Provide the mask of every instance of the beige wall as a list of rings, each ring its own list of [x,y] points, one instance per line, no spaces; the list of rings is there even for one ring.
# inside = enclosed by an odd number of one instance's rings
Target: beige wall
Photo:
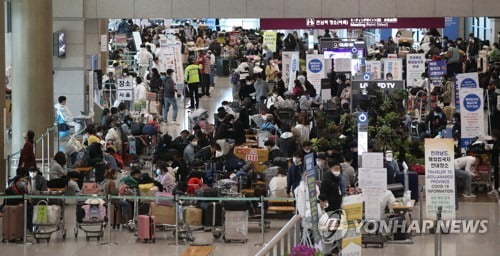
[[[79,0],[84,2],[84,18],[168,18],[172,17],[189,18],[221,17],[226,18],[295,17],[383,17],[387,16],[396,17],[423,17],[466,16],[498,16],[500,12],[500,1],[495,0],[365,0]],[[64,8],[70,10],[69,6],[65,3]]]

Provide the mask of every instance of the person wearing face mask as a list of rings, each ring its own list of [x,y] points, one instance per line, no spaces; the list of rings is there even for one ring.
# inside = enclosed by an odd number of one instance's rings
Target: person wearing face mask
[[[29,175],[25,178],[30,186],[30,193],[42,191],[47,191],[48,189],[47,185],[47,181],[43,176],[39,169],[37,168],[30,168],[29,171]]]
[[[446,120],[446,116],[443,112],[443,110],[439,107],[435,107],[433,112],[431,112],[428,116],[426,120],[426,125],[429,129],[429,133],[431,137],[434,137],[438,135],[440,131],[446,128],[447,121]]]
[[[316,175],[316,181],[320,183],[324,178],[329,171],[326,160],[326,154],[324,153],[319,153],[316,159],[315,171]]]
[[[176,185],[176,178],[175,178],[178,167],[174,168],[168,165],[164,162],[158,162],[157,167],[156,174],[158,175],[156,179],[163,187],[163,192],[172,193]]]
[[[330,172],[327,173],[322,182],[320,188],[320,193],[319,197],[320,203],[325,209],[326,212],[330,212],[335,211],[341,209],[342,199],[341,175],[341,166],[339,162],[330,161],[329,164],[330,168]]]
[[[188,140],[189,142],[189,143],[185,148],[183,153],[184,159],[188,165],[192,163],[195,159],[195,155],[198,144],[198,139],[193,135],[191,135]]]
[[[396,183],[396,180],[395,179],[397,175],[400,171],[399,169],[399,165],[397,163],[393,158],[393,152],[390,150],[389,150],[385,152],[385,155],[384,168],[388,169],[387,170],[387,184],[392,184]]]
[[[269,161],[271,161],[272,162],[275,158],[280,157],[284,156],[283,155],[280,149],[273,141],[269,140],[267,140],[264,144],[265,147],[268,151],[269,152],[268,157]]]
[[[294,154],[292,160],[292,165],[289,169],[287,175],[287,194],[288,194],[292,197],[294,196],[292,192],[299,186],[303,172],[303,167],[302,160],[303,156],[301,152],[299,151]]]
[[[13,180],[10,185],[5,191],[5,195],[10,196],[16,196],[23,195],[28,193],[28,183],[26,179],[21,176],[16,176]],[[31,231],[33,226],[32,224],[33,208],[31,204],[30,205],[28,200],[27,210],[26,227],[29,233]],[[25,202],[22,198],[18,199],[5,199],[2,208],[8,205],[21,205]]]
[[[104,196],[110,195],[115,196],[119,195],[118,182],[118,175],[119,171],[115,169],[108,169],[104,175],[105,179],[102,184],[103,192]],[[132,215],[132,208],[129,202],[125,200],[116,199],[112,199],[111,202],[115,207],[119,207],[121,209],[122,219],[124,223],[128,223],[131,219]]]
[[[271,107],[275,105],[277,103],[284,102],[284,101],[283,97],[280,96],[276,88],[274,90],[273,88],[272,96],[267,99],[266,104],[267,109],[271,109]]]

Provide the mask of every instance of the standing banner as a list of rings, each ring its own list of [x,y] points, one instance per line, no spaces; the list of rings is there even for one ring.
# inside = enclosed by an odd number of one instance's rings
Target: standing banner
[[[382,78],[381,74],[382,68],[382,63],[379,61],[366,61],[365,63],[366,73],[369,73],[370,75],[371,80],[378,80]]]
[[[386,80],[403,80],[402,70],[403,70],[402,62],[402,58],[386,58],[388,59],[383,59],[383,66],[384,64],[383,71],[384,69],[383,78]],[[392,74],[392,79],[388,79],[387,76],[389,73]]]
[[[479,136],[484,135],[485,130],[484,123],[484,110],[483,89],[479,88],[464,88],[460,90],[460,103],[462,107],[460,111],[461,133],[461,147],[466,148],[471,142],[473,138]]]
[[[430,61],[428,64],[428,74],[430,79],[433,86],[440,86],[442,82],[442,77],[447,74],[447,64],[445,60],[438,60],[434,61]]]
[[[425,139],[425,174],[426,212],[427,218],[435,220],[438,207],[442,207],[442,220],[455,220],[455,181],[454,158],[454,144],[453,139]]]
[[[298,64],[299,52],[293,51],[283,51],[282,54],[282,60],[283,80],[285,83],[285,85],[288,89],[288,91],[292,91],[296,77],[296,72],[298,69]]]
[[[362,160],[361,165],[363,167],[358,169],[358,178],[359,186],[362,190],[362,195],[365,202],[365,210],[364,212],[366,220],[380,220],[383,213],[380,208],[380,203],[383,199],[387,188],[387,169],[383,167],[383,153],[377,152],[369,152],[371,153],[364,152],[361,156]]]
[[[460,112],[460,103],[461,105],[460,97],[460,93],[461,89],[466,88],[479,88],[478,73],[476,72],[472,72],[474,73],[466,73],[458,74],[456,75],[455,84],[455,91],[454,89],[455,97],[455,109]]]
[[[318,212],[318,200],[316,186],[317,185],[316,178],[316,174],[314,166],[315,166],[314,159],[314,153],[310,153],[304,156],[305,167],[307,176],[307,184],[309,199],[311,214],[311,220],[314,242],[318,243],[321,237],[320,236],[318,228],[319,217]]]
[[[263,44],[267,45],[268,47],[273,53],[276,52],[277,33],[273,31],[264,31],[263,36]]]
[[[407,70],[406,75],[407,86],[410,87],[417,87],[419,82],[421,78],[422,73],[425,73],[425,54],[407,54],[406,57],[406,66]]]
[[[360,230],[362,226],[363,214],[363,197],[360,195],[351,195],[343,198],[342,207],[348,224],[346,233],[343,237],[341,245],[342,249],[342,255],[362,256],[362,236],[361,232],[357,232],[357,230]]]
[[[322,54],[308,54],[306,57],[307,79],[308,77],[309,82],[315,87],[317,93],[321,91],[321,79],[326,78],[325,71],[325,62]]]

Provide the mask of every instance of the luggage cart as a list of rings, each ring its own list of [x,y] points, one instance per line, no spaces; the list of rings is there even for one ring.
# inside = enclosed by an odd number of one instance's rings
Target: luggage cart
[[[78,201],[76,207],[76,224],[74,228],[74,233],[75,239],[78,238],[78,234],[80,229],[85,232],[87,242],[92,238],[96,238],[98,242],[102,237],[103,239],[105,224],[106,226],[106,218],[102,219],[97,219],[91,218],[90,221],[84,221],[83,218],[85,214],[82,208],[83,206],[88,205],[91,207],[102,207],[107,208],[103,205],[91,204],[86,204],[85,201]],[[82,219],[79,218],[80,215]],[[83,213],[83,217],[81,214]]]
[[[66,231],[64,217],[64,209],[65,201],[64,199],[60,200],[52,200],[46,199],[48,200],[40,200],[35,204],[38,206],[42,206],[43,203],[46,207],[53,206],[58,207],[59,211],[59,215],[56,223],[33,223],[33,237],[37,243],[41,240],[45,240],[50,243],[51,235],[55,232],[60,231],[64,241],[66,238]],[[49,214],[55,214],[51,211],[47,212],[47,216],[50,220]],[[59,194],[62,195],[62,193]]]
[[[184,219],[184,202],[180,199],[178,205],[179,205],[177,214],[178,218],[178,226],[177,230],[174,230],[173,233],[174,237],[177,236],[179,240],[186,244],[190,242],[194,242],[195,240],[190,225],[186,224],[185,220]]]

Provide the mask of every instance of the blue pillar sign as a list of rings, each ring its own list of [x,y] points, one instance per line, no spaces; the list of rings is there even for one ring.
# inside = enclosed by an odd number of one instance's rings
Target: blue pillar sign
[[[357,119],[358,135],[358,154],[360,157],[363,153],[368,152],[368,113],[366,112],[359,112],[358,115]]]

